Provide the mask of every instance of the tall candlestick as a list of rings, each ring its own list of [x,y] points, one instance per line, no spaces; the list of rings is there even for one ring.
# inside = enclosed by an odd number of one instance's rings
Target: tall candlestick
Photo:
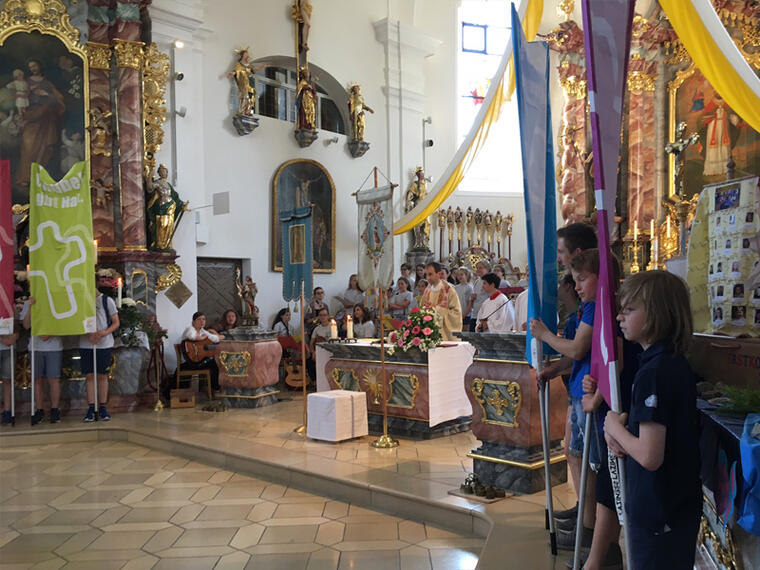
[[[352,339],[354,338],[354,334],[353,321],[351,316],[347,314],[346,330],[347,328],[346,337],[348,339]]]
[[[97,239],[93,239],[94,255],[94,264],[97,265],[98,259],[98,241]]]
[[[337,325],[335,319],[331,319],[330,326],[330,338],[333,339],[338,338]]]
[[[117,281],[117,307],[121,309],[122,303],[122,296],[123,284],[121,276]]]
[[[659,269],[659,238],[655,237],[653,245],[653,253],[654,259],[655,269]]]

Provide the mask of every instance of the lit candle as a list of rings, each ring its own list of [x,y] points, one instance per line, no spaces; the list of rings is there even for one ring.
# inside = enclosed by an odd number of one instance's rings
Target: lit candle
[[[330,326],[330,338],[333,339],[338,338],[337,325],[335,319],[331,319]]]
[[[669,238],[671,237],[671,225],[670,218],[669,215],[666,219],[666,237]]]
[[[657,268],[659,264],[658,265],[659,257],[659,241],[658,237],[655,237],[653,244],[653,252],[654,262],[655,268]]]
[[[94,264],[97,264],[98,258],[98,241],[97,239],[93,239],[94,255]]]
[[[637,242],[638,234],[638,225],[637,220],[634,220],[633,238],[635,242],[636,240]]]
[[[654,221],[652,218],[650,221],[650,240],[653,240],[655,235],[654,230]]]
[[[31,280],[30,279],[30,266],[28,263],[26,267],[27,281]]]
[[[346,328],[347,329],[346,336],[347,339],[351,339],[354,338],[354,334],[353,323],[352,317],[349,315],[347,315],[347,319]]]
[[[122,296],[123,284],[122,279],[120,276],[117,281],[117,307],[121,309],[122,303]]]

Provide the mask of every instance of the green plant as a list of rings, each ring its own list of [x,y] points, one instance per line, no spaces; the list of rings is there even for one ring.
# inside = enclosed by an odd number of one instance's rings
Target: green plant
[[[135,305],[122,302],[122,305],[118,312],[120,324],[119,335],[124,346],[132,347],[139,346],[140,342],[136,333],[142,330],[142,316]]]

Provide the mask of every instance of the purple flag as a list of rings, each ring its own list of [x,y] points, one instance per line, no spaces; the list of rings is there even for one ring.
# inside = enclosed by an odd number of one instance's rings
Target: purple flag
[[[613,224],[614,209],[617,190],[617,172],[623,104],[635,0],[583,0],[583,21],[594,159],[594,176],[600,262],[592,347],[591,375],[598,380],[598,386],[608,404],[615,411],[620,411],[620,398],[616,349],[616,316],[614,272],[610,250],[610,229]]]

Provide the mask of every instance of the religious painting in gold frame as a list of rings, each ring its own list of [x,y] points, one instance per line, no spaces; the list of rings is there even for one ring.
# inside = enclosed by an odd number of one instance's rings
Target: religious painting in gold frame
[[[684,190],[687,198],[700,193],[704,185],[726,180],[726,165],[731,155],[735,163],[737,175],[760,172],[760,134],[754,130],[728,106],[692,62],[687,68],[677,71],[669,86],[669,108],[668,141],[674,141],[677,124],[686,122],[686,136],[695,133],[699,133],[699,142],[688,147],[685,153],[684,174]],[[676,192],[674,182],[675,163],[673,154],[669,156],[668,196],[673,197]]]
[[[282,225],[279,220],[279,213],[284,210],[289,210],[312,203],[312,221],[313,269],[315,273],[334,273],[336,264],[335,239],[335,187],[331,176],[324,166],[316,161],[307,159],[297,159],[286,162],[279,167],[274,176],[272,186],[272,202],[271,263],[273,271],[282,271]]]
[[[29,172],[32,161],[42,164],[55,180],[61,178],[75,162],[90,159],[89,112],[89,67],[86,49],[79,42],[79,31],[70,22],[65,5],[59,0],[6,0],[0,12],[0,158],[10,159],[13,204],[26,204],[29,200]]]

